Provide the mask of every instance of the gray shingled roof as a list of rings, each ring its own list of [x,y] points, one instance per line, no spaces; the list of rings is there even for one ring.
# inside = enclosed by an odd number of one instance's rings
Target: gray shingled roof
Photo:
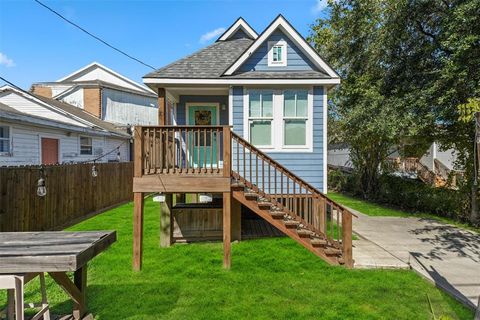
[[[144,76],[146,78],[199,78],[206,79],[219,78],[229,66],[237,60],[240,56],[254,41],[250,39],[241,38],[227,41],[218,41],[207,47],[196,52],[191,55],[176,61],[166,66]]]

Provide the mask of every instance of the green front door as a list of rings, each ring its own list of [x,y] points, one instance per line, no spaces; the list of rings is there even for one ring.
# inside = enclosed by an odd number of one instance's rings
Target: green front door
[[[217,141],[218,137],[209,131],[199,130],[190,134],[189,140],[193,142],[189,147],[188,154],[189,152],[189,162],[191,163],[196,167],[203,168],[217,166]],[[192,105],[188,106],[188,124],[196,126],[214,125],[218,125],[217,112],[217,106],[199,105]]]

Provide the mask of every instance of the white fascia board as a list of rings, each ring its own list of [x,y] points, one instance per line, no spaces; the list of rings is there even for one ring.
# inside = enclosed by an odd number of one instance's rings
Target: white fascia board
[[[255,85],[259,84],[266,85],[279,85],[286,84],[284,85],[300,84],[321,85],[332,84],[330,85],[340,84],[340,78],[326,79],[231,79],[183,79],[161,78],[144,78],[144,83],[148,84],[165,85],[170,85],[174,84],[185,85],[191,84],[192,85],[209,85],[213,84],[234,85]]]
[[[223,41],[227,40],[227,39],[241,28],[242,29],[251,37],[254,39],[257,39],[258,35],[246,22],[243,18],[239,18],[236,23],[235,23],[226,31],[224,33],[217,41]]]
[[[5,112],[0,115],[0,119],[9,122],[24,124],[25,123],[30,123],[37,126],[59,129],[67,131],[71,131],[81,133],[92,135],[101,136],[110,136],[128,139],[129,137],[116,134],[109,131],[103,131],[95,130],[88,128],[80,127],[73,125],[61,122],[34,116],[26,114],[18,114]]]
[[[57,82],[63,82],[92,67],[96,67],[102,69],[107,72],[131,84],[139,89],[139,90],[150,93],[155,93],[149,88],[145,87],[142,85],[122,75],[103,65],[97,62],[93,62],[88,65],[56,81]]]
[[[255,51],[261,46],[276,29],[280,27],[285,34],[307,55],[316,66],[324,70],[333,78],[338,78],[337,74],[318,54],[306,41],[303,37],[299,35],[297,31],[293,29],[289,23],[281,16],[279,16],[262,34],[240,57],[223,75],[232,75],[248,58]]]

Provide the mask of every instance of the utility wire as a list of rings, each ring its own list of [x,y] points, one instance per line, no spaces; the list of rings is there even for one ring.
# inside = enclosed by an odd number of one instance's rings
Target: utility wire
[[[114,50],[135,61],[141,64],[154,70],[156,70],[156,68],[151,65],[144,62],[138,59],[110,44],[104,40],[88,31],[82,27],[68,19],[53,9],[38,0],[32,0],[34,1],[40,5],[56,15],[63,20],[77,28],[88,35]]]

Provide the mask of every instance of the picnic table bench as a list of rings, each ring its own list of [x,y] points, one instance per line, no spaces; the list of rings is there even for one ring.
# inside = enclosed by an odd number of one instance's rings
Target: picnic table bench
[[[116,239],[116,231],[92,231],[78,232],[56,231],[40,232],[0,232],[0,275],[11,274],[23,274],[28,278],[40,273],[48,273],[51,277],[70,297],[73,301],[73,319],[80,319],[86,314],[86,307],[87,262],[108,248]],[[74,278],[72,282],[66,272],[74,272]]]

